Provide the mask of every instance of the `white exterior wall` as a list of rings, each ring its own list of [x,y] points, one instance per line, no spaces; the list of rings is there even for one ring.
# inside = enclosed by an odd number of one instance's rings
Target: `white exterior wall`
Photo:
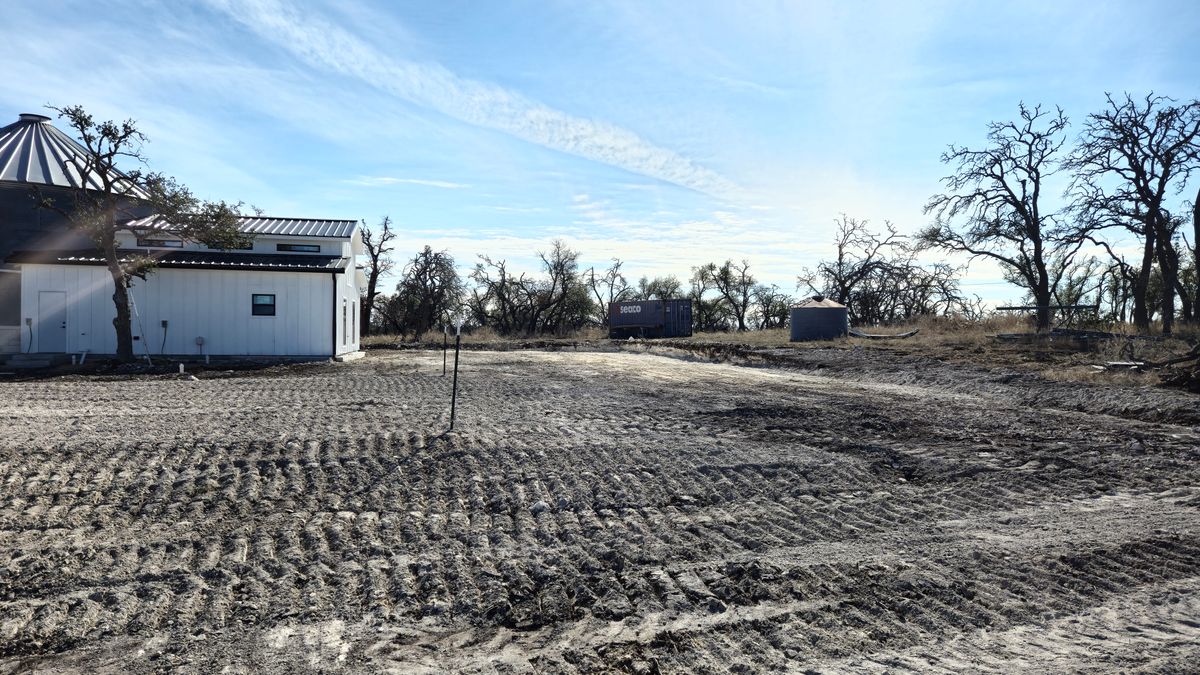
[[[337,277],[338,291],[338,309],[336,313],[337,329],[337,354],[359,351],[360,300],[359,286],[356,271],[352,268]]]
[[[0,354],[17,353],[21,351],[22,343],[22,331],[19,314],[19,287],[20,281],[18,269],[6,269],[0,265]],[[15,292],[11,291],[15,287]]]
[[[131,293],[138,312],[133,319],[135,354],[142,356],[148,343],[150,354],[200,355],[195,337],[204,337],[203,353],[214,355],[239,355],[324,356],[358,350],[357,330],[350,341],[342,342],[341,311],[334,313],[334,304],[350,294],[357,305],[357,287],[352,270],[343,274],[159,268],[142,280],[135,278]],[[21,300],[23,317],[33,318],[33,351],[38,351],[38,291],[62,291],[66,292],[67,352],[116,353],[111,277],[104,266],[26,264],[22,266]],[[251,315],[251,295],[264,293],[276,295],[276,316]],[[168,320],[164,347],[161,320]],[[330,320],[337,319],[336,334]]]

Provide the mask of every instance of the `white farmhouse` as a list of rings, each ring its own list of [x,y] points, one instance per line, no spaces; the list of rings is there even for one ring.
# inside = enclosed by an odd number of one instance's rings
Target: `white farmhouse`
[[[135,278],[131,290],[136,355],[339,357],[359,350],[359,291],[365,282],[354,261],[362,251],[361,233],[355,220],[254,217],[241,217],[241,230],[254,236],[252,246],[241,250],[216,250],[169,236],[139,239],[130,231],[119,240],[120,255],[148,255],[156,259],[156,268],[143,280]],[[103,355],[117,352],[111,278],[101,255],[35,203],[29,194],[35,186],[42,191],[78,189],[65,153],[84,151],[43,116],[22,115],[21,120],[0,130],[0,251],[5,263],[0,280],[0,352]]]

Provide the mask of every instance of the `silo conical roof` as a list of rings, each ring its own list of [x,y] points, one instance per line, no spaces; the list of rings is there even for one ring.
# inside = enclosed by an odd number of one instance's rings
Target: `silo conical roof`
[[[68,188],[102,189],[98,176],[89,175],[85,181],[78,167],[84,166],[88,151],[78,142],[52,125],[49,117],[37,114],[25,113],[20,115],[17,121],[0,129],[0,181]]]
[[[829,308],[845,308],[846,306],[823,296],[813,296],[795,305],[795,308],[828,307]]]

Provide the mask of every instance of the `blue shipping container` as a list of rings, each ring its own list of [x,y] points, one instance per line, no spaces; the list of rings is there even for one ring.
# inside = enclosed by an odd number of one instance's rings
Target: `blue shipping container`
[[[648,338],[671,337],[686,337],[692,335],[692,300],[682,299],[668,300],[626,301],[609,303],[610,338],[644,337]]]

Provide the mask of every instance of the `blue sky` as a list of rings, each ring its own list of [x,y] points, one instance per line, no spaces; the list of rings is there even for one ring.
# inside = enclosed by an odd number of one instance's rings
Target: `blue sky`
[[[937,158],[948,143],[981,144],[988,121],[1015,117],[1018,101],[1062,106],[1075,123],[1104,104],[1104,91],[1157,92],[1184,99],[1200,97],[1200,3],[1192,2],[587,2],[294,2],[290,0],[75,2],[8,0],[0,27],[0,121],[55,105],[81,104],[102,118],[135,118],[151,139],[145,150],[155,169],[174,175],[204,197],[246,201],[274,215],[365,219],[372,224],[388,213],[401,229],[400,257],[427,243],[453,252],[465,270],[481,252],[532,268],[534,252],[559,236],[582,251],[585,267],[621,257],[630,276],[677,273],[709,261],[748,258],[760,278],[792,290],[796,272],[827,254],[833,219],[841,212],[912,231],[929,221],[921,209],[946,171]],[[1020,297],[988,265],[977,265],[969,289],[997,300]]]

